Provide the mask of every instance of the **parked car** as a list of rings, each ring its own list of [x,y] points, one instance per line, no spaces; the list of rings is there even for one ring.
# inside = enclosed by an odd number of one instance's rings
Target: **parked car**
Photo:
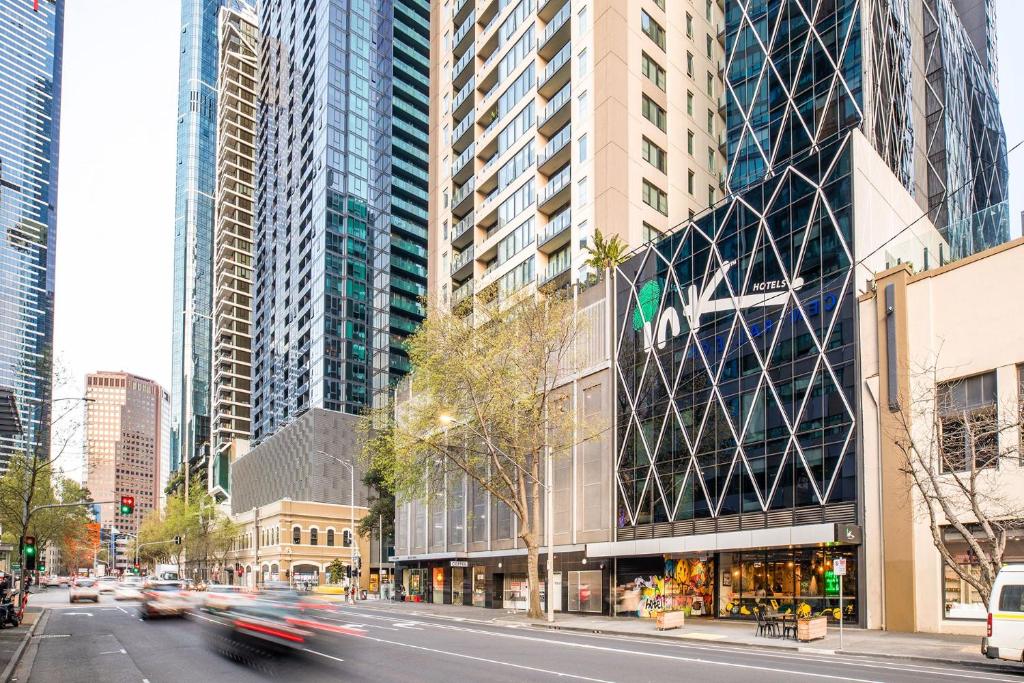
[[[141,592],[140,617],[146,619],[158,616],[182,616],[191,606],[180,581],[161,581],[152,583]]]
[[[97,604],[99,600],[99,588],[97,584],[97,580],[90,578],[79,578],[70,586],[69,597],[69,602],[74,603],[83,600],[90,600]]]
[[[1001,567],[992,589],[987,616],[987,634],[982,641],[981,652],[990,659],[998,659],[1021,662],[1024,657],[1024,564],[1012,564]]]

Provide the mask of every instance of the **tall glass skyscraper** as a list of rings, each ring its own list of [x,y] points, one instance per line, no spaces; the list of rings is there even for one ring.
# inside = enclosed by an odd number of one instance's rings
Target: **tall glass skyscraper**
[[[204,469],[210,452],[210,407],[213,227],[215,191],[218,39],[218,14],[221,6],[240,8],[248,5],[241,0],[182,0],[179,70],[173,304],[171,456],[171,468],[177,470],[187,457],[197,473]]]
[[[22,451],[48,452],[51,392],[57,187],[60,120],[64,1],[0,0],[0,127],[0,386],[14,390],[24,432],[23,436],[0,440],[0,468],[4,468],[12,453]]]
[[[313,406],[356,414],[370,404],[408,364],[400,345],[423,316],[416,298],[426,287],[426,228],[427,111],[421,94],[426,92],[429,57],[429,8],[426,0],[395,0],[381,3],[364,0],[285,0],[260,6],[260,27],[263,39],[257,149],[253,334],[253,439],[258,443]]]

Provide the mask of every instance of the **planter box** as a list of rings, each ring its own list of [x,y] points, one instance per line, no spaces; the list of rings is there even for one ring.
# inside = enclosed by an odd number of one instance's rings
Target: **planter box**
[[[684,622],[685,616],[683,611],[670,611],[659,613],[656,618],[656,627],[658,631],[669,629],[679,628],[684,626]]]
[[[827,634],[827,617],[823,616],[797,620],[797,640],[804,642],[825,638]]]

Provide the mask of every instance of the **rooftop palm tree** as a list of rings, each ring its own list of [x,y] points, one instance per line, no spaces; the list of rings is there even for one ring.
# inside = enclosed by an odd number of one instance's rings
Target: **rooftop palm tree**
[[[600,230],[595,230],[593,246],[584,246],[585,251],[589,254],[584,264],[602,273],[610,270],[625,260],[627,249],[626,245],[617,234],[612,236],[611,239],[606,239]]]

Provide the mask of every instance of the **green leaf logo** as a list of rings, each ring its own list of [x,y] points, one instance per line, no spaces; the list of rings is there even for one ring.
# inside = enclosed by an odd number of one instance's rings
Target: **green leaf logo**
[[[633,326],[636,331],[640,331],[646,323],[653,322],[659,307],[662,292],[660,284],[657,280],[649,280],[642,287],[638,295],[638,303],[637,307],[634,311],[633,322]]]

